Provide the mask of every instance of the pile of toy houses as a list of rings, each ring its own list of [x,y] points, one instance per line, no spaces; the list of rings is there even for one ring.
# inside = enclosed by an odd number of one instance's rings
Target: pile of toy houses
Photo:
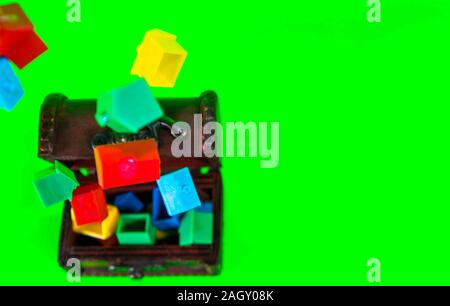
[[[213,239],[213,216],[211,203],[201,203],[188,167],[168,174],[161,177],[161,163],[156,140],[148,139],[116,144],[101,145],[94,148],[94,157],[96,165],[97,182],[80,185],[74,172],[58,160],[49,168],[36,174],[34,183],[38,196],[45,207],[53,205],[69,200],[71,205],[73,231],[78,234],[88,236],[94,239],[107,240],[116,235],[120,245],[154,245],[160,236],[175,232],[179,234],[179,245],[184,246],[196,244],[211,244]],[[165,114],[152,93],[150,87],[173,87],[187,55],[186,51],[178,44],[174,35],[158,30],[152,30],[146,33],[143,43],[138,48],[138,55],[130,74],[139,76],[138,80],[126,86],[111,91],[100,96],[97,101],[96,120],[101,127],[108,127],[118,133],[137,133],[143,128],[159,120]],[[18,68],[22,68],[45,51],[47,47],[34,31],[33,26],[19,5],[0,6],[0,90],[0,106],[8,111],[12,110],[23,96],[23,91],[10,63],[14,62]],[[133,186],[155,182],[156,186],[147,200],[131,192],[119,194],[108,204],[103,191],[124,187],[133,191]]]

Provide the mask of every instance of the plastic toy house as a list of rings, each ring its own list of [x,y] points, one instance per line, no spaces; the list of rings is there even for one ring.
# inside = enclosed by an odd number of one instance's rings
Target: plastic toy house
[[[17,4],[9,4],[11,5],[0,6],[0,55],[6,57],[18,67],[23,68],[36,58],[47,50],[47,46],[45,44],[34,31],[34,26],[27,17],[21,7]]]
[[[191,210],[186,215],[184,219],[182,220],[179,231],[180,235],[180,246],[186,246],[196,244],[211,244],[213,240],[213,213],[201,211]]]
[[[72,193],[79,185],[74,173],[62,164],[57,161],[55,161],[53,166],[45,170],[38,172],[34,177],[34,183],[38,196],[45,207],[46,207],[68,200],[72,200]]]
[[[159,189],[169,216],[175,216],[202,205],[199,198],[193,181],[188,168],[184,168],[162,176],[157,182]]]
[[[119,210],[122,213],[135,213],[140,212],[144,209],[144,205],[140,199],[132,192],[128,192],[117,196],[116,197],[113,203]]]
[[[107,218],[100,222],[96,222],[83,225],[78,225],[75,216],[73,209],[71,212],[72,232],[76,233],[91,237],[100,240],[106,240],[112,237],[116,232],[117,227],[120,214],[118,210],[115,206],[109,205],[107,207]]]
[[[145,80],[141,79],[126,86],[111,91],[102,95],[99,99],[97,105],[96,119],[101,127],[107,126],[117,132],[124,133],[136,133],[145,126],[159,119],[163,116],[163,111],[155,98]],[[133,107],[129,107],[131,103]]]
[[[151,87],[174,87],[176,81],[187,56],[187,52],[177,43],[175,35],[156,29],[147,32],[141,45],[137,49],[138,54],[131,72],[132,75],[137,75],[144,78]]]
[[[14,72],[8,60],[4,57],[0,57],[0,108],[2,108],[9,112],[13,110],[13,109],[21,99],[23,97],[24,93],[22,88],[20,82]]]
[[[94,223],[100,223],[104,221],[108,216],[108,212],[106,200],[103,191],[96,183],[93,183],[78,187],[74,192],[71,203],[76,222],[79,226]]]
[[[180,225],[180,215],[169,216],[161,194],[160,189],[156,187],[153,189],[152,216],[152,224],[158,229],[164,231],[177,230]]]
[[[147,227],[149,217],[151,226],[155,218],[164,222],[168,214],[153,215],[155,202],[159,209],[166,206],[153,196],[158,185],[155,180],[139,184],[116,187],[104,190],[106,203],[113,204],[119,196],[132,192],[145,208],[137,214],[144,214],[142,219],[130,220],[135,213],[120,215],[121,222],[116,234],[108,237],[109,229],[114,228],[114,220],[118,219],[119,211],[115,208],[116,214],[109,209],[108,217],[101,223],[101,229],[98,222],[92,229],[90,224],[78,227],[72,218],[70,201],[66,201],[63,217],[59,251],[59,264],[65,268],[68,259],[77,258],[81,261],[84,275],[129,275],[136,278],[147,275],[185,275],[216,274],[220,271],[221,255],[222,187],[219,161],[215,158],[174,158],[171,153],[172,134],[161,125],[156,139],[161,163],[161,177],[184,168],[188,171],[199,199],[203,203],[210,203],[213,211],[212,244],[190,243],[180,247],[180,233],[176,230],[164,230]],[[95,118],[96,100],[70,100],[64,96],[55,94],[47,97],[41,109],[39,144],[39,156],[49,161],[60,160],[76,173],[80,184],[84,185],[97,182],[98,178],[96,163],[94,159],[93,138],[97,134],[108,133],[107,129],[98,126]],[[193,114],[201,113],[206,121],[217,121],[216,112],[217,95],[212,92],[206,92],[199,97],[178,99],[157,99],[166,115],[178,121],[185,121],[193,125]],[[102,143],[99,147],[124,143],[119,136],[118,143],[114,143],[115,136],[107,140],[113,143]],[[142,142],[131,137],[125,143]],[[85,172],[86,177],[79,172],[81,168]],[[200,171],[206,168],[210,171]],[[113,159],[112,167],[116,164]]]
[[[157,147],[157,142],[153,139],[116,144],[97,146],[94,150],[98,180],[100,186],[104,189],[108,189],[133,185],[153,182],[160,178],[160,159]]]
[[[140,214],[126,214],[121,216],[120,219],[117,232],[117,235],[120,245],[154,245],[156,238],[156,229],[151,224],[150,219],[151,219],[150,215],[146,213]]]

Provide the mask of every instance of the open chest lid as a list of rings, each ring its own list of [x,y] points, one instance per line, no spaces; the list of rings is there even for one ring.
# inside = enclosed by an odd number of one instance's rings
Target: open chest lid
[[[39,135],[39,157],[51,162],[57,160],[64,163],[73,170],[78,170],[82,168],[86,168],[91,171],[95,171],[95,164],[93,148],[96,145],[136,140],[136,137],[154,137],[158,140],[159,152],[161,160],[161,169],[163,174],[180,168],[187,167],[193,172],[207,166],[210,171],[218,171],[220,167],[219,161],[216,157],[212,158],[202,157],[185,157],[177,158],[172,155],[171,148],[174,137],[170,132],[171,123],[181,121],[188,123],[191,128],[192,137],[194,137],[194,114],[202,114],[202,125],[218,120],[217,115],[217,95],[211,91],[207,91],[195,98],[166,98],[158,100],[170,122],[164,121],[154,123],[137,134],[118,134],[107,128],[100,127],[95,120],[96,100],[72,100],[61,94],[52,94],[47,96],[41,108]],[[191,156],[194,156],[194,140],[192,140]],[[203,135],[201,142],[203,147]]]

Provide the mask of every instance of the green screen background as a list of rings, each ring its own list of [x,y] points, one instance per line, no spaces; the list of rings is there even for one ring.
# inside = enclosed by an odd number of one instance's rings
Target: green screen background
[[[136,55],[136,48],[148,29],[159,28],[178,35],[179,43],[190,53],[174,89],[153,89],[158,97],[198,96],[203,90],[212,89],[219,93],[222,121],[280,121],[280,165],[274,169],[261,169],[257,158],[224,158],[223,165],[225,207],[224,211],[223,272],[217,277],[151,277],[136,281],[125,278],[81,278],[85,285],[367,285],[367,260],[375,256],[382,262],[382,285],[450,284],[449,240],[450,236],[448,116],[449,108],[449,1],[413,0],[382,1],[382,23],[370,25],[366,19],[366,0],[324,1],[127,1],[82,0],[82,23],[72,24],[66,22],[66,0],[20,1],[50,50],[23,70],[17,71],[27,95],[12,113],[0,111],[1,143],[0,266],[0,284],[67,284],[66,274],[56,263],[62,208],[61,204],[45,210],[38,201],[31,183],[33,173],[49,165],[37,158],[38,117],[40,105],[47,94],[59,91],[72,98],[93,98],[113,87],[121,86],[135,79],[129,72]]]

